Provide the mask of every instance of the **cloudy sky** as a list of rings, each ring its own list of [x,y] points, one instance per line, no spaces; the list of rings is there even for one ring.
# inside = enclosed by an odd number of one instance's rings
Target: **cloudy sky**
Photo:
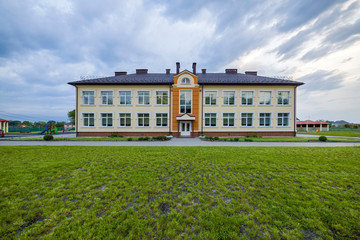
[[[237,68],[241,73],[249,70],[258,71],[259,75],[273,77],[277,76],[305,82],[306,84],[298,88],[298,103],[297,116],[302,120],[309,119],[344,120],[360,123],[360,1],[304,0],[300,1],[272,0],[251,1],[229,0],[131,0],[127,1],[91,0],[0,0],[0,118],[36,121],[41,120],[67,120],[67,112],[75,108],[75,88],[66,83],[70,81],[80,80],[80,76],[111,76],[116,71],[134,72],[136,68],[148,68],[150,72],[165,72],[166,67],[175,70],[175,62],[181,62],[181,69],[191,69],[192,62],[198,62],[198,69],[206,68],[208,72],[224,72],[224,68]]]

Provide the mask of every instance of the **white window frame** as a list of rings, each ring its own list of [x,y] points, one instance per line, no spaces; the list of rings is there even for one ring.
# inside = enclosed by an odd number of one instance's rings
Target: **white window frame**
[[[236,112],[222,112],[222,127],[228,128],[231,127],[235,127],[236,125]],[[226,126],[224,126],[224,114],[234,114],[234,124],[233,126],[229,126],[230,125]],[[228,119],[228,122],[228,123],[230,122]],[[231,118],[227,118],[229,119]]]
[[[151,99],[151,90],[137,90],[137,101],[138,103],[136,104],[140,105],[144,105],[147,106],[145,105],[150,105]],[[149,103],[147,104],[145,104],[145,100],[144,103],[140,103],[140,97],[139,93],[141,92],[148,92],[149,94]]]
[[[216,112],[204,112],[203,116],[204,122],[204,127],[218,127],[217,126],[218,113]],[[210,125],[208,126],[206,124],[206,114],[215,114],[215,126],[211,126],[211,118],[210,116],[209,121]]]
[[[91,127],[95,127],[96,113],[94,112],[81,112],[81,116],[80,114],[82,122],[82,127],[91,128]],[[85,120],[84,114],[93,114],[94,118],[94,126],[86,126],[84,123],[84,118]]]
[[[291,106],[290,102],[291,98],[291,91],[289,90],[277,90],[277,97],[276,95],[277,100],[276,98],[277,105],[282,106]],[[279,104],[279,93],[281,92],[286,92],[290,93],[288,95],[288,104],[284,104],[283,102],[283,98],[282,100],[282,103]]]
[[[254,112],[244,111],[245,112],[240,112],[240,127],[246,128],[253,127],[254,127],[255,115],[255,113]],[[243,117],[242,115],[245,114],[252,114],[251,123],[252,123],[249,127],[248,124],[248,117],[244,118],[246,119],[246,125],[243,125]]]
[[[166,106],[169,105],[169,90],[155,90],[155,97],[156,105]],[[158,92],[166,92],[167,96],[166,98],[167,102],[166,104],[163,103],[164,97],[163,95],[158,95]],[[158,100],[158,96],[161,96],[161,103],[159,104],[157,100]]]
[[[289,112],[276,112],[276,126],[279,127],[290,127],[291,117],[291,113]],[[288,114],[288,125],[285,125],[283,124],[279,126],[278,123],[279,125],[279,114]]]
[[[106,128],[110,128],[114,127],[114,113],[112,112],[101,112],[100,114],[99,112],[100,123],[100,127]],[[102,114],[112,114],[112,125],[110,126],[103,126],[103,119]],[[109,123],[107,119],[107,124]],[[108,118],[107,116],[106,118]]]
[[[188,114],[192,114],[193,106],[193,91],[190,89],[183,89],[179,90],[179,114]],[[181,100],[181,93],[183,92],[190,92],[191,109],[190,113],[187,113],[186,110],[187,103],[186,105],[186,98],[185,101],[185,112],[183,113],[181,111],[181,105],[182,107]]]
[[[154,116],[155,116],[155,126],[158,127],[168,127],[169,123],[169,113],[167,112],[156,112]],[[157,121],[158,119],[157,114],[166,114],[166,124],[167,125],[163,126],[164,122],[164,118],[165,117],[161,116],[160,120],[161,118],[161,124],[162,125],[158,126]]]
[[[240,93],[241,105],[244,106],[253,106],[254,104],[255,91],[253,90],[241,90]],[[246,104],[243,104],[243,93],[247,93],[250,92],[252,93],[252,103],[250,104],[248,104],[248,98],[246,98]]]
[[[83,105],[95,105],[96,90],[81,90],[82,104]],[[84,100],[85,94],[84,96],[84,92],[93,92],[93,97],[94,103],[92,104],[90,104],[90,98],[88,101],[89,103],[86,104]]]
[[[150,127],[151,115],[151,113],[149,112],[136,112],[137,127],[142,127],[140,128],[146,127],[144,128],[149,127]],[[149,114],[149,126],[142,126],[139,125],[139,114]],[[144,125],[145,121],[145,118],[143,118],[143,125]]]
[[[259,127],[263,128],[266,127],[272,127],[272,121],[273,113],[271,112],[259,112],[258,115],[259,123]],[[270,114],[270,124],[269,126],[263,125],[265,126],[261,126],[261,118],[260,114]],[[266,117],[264,117],[264,124],[266,124]]]
[[[114,103],[114,91],[112,90],[101,90],[99,91],[100,95],[101,103],[100,105],[113,105]],[[112,103],[111,104],[107,103],[109,102],[109,96],[106,96],[106,102],[108,102],[104,104],[103,101],[103,97],[102,93],[105,92],[111,92],[111,99]]]
[[[184,77],[180,79],[180,84],[183,85],[191,85],[191,79],[188,77]],[[185,80],[190,80],[187,82],[185,82]]]
[[[129,106],[132,105],[132,97],[133,93],[132,90],[120,90],[118,91],[119,99],[119,105],[125,105]],[[122,95],[121,97],[121,92],[130,92],[130,104],[127,104],[126,102],[128,95],[123,96],[125,97],[125,104],[123,104],[121,103],[121,99]]]
[[[216,90],[205,90],[204,93],[204,105],[207,106],[215,106],[217,105],[218,91]],[[206,101],[207,94],[210,93],[211,91],[212,93],[215,92],[215,104],[211,104],[211,100],[210,99],[210,104],[207,104]]]
[[[132,126],[131,121],[132,123],[132,112],[118,112],[117,115],[119,122],[119,127],[123,128],[130,127]],[[121,126],[121,119],[124,117],[120,117],[120,114],[130,114],[130,126],[126,126],[126,121],[127,117],[123,118],[126,120],[124,120],[125,122],[125,126]]]
[[[234,90],[223,90],[222,93],[223,101],[223,105],[226,106],[235,106],[236,104],[236,91]],[[229,100],[230,98],[225,96],[225,92],[233,92],[234,94],[234,103],[232,104],[231,105]],[[227,98],[229,103],[225,103],[225,98]]]
[[[264,106],[272,106],[272,102],[273,92],[272,90],[259,90],[258,95],[259,101],[259,105]],[[270,103],[268,104],[267,105],[265,100],[263,104],[261,104],[261,93],[263,92],[270,92]]]

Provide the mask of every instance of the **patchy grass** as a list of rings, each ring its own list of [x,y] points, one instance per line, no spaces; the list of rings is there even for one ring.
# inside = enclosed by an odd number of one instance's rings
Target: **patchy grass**
[[[2,239],[35,239],[39,238],[52,239],[228,239],[355,239],[360,237],[360,147],[324,148],[279,148],[163,147],[35,147],[0,147],[0,235]]]
[[[327,131],[311,133],[303,132],[297,132],[297,134],[303,134],[318,135],[333,136],[337,136],[354,137],[360,137],[360,129],[351,129],[351,130],[344,131],[346,130],[341,131],[337,130],[333,131]]]

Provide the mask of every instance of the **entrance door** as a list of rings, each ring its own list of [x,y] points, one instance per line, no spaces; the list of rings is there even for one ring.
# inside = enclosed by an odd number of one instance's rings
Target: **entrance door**
[[[191,122],[189,121],[182,121],[180,124],[180,128],[181,136],[190,136],[191,130]]]

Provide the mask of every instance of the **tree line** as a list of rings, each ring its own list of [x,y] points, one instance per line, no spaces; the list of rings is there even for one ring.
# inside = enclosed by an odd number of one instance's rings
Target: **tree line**
[[[44,121],[34,121],[36,122],[27,121],[11,120],[13,121],[9,122],[9,126],[15,127],[19,125],[25,125],[29,127],[46,127],[46,125],[51,124],[56,126],[57,127],[64,127],[65,123],[64,121],[58,121],[50,120],[46,122]],[[75,124],[75,109],[67,113],[69,121],[73,124]]]

